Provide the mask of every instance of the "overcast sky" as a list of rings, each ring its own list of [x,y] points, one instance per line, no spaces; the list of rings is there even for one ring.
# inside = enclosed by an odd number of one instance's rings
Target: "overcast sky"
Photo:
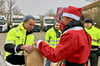
[[[16,6],[20,7],[18,8],[21,9],[21,12],[26,15],[30,15],[28,14],[32,15],[36,15],[35,16],[39,15],[43,15],[47,13],[49,9],[55,10],[54,11],[56,14],[57,7],[68,7],[69,5],[72,6],[78,7],[82,7],[89,4],[90,2],[83,0],[16,0]]]

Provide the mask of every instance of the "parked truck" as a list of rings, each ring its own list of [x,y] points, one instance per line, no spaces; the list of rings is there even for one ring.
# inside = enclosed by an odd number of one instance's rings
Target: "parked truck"
[[[7,27],[7,20],[5,16],[1,15],[0,16],[0,32],[6,32],[8,30]]]
[[[50,17],[44,17],[43,22],[43,31],[45,31],[45,32],[52,27],[55,21],[55,18],[53,17],[48,16]]]
[[[61,23],[60,28],[61,31],[64,30],[65,27],[62,21],[62,17],[63,11],[67,8],[63,7],[59,7],[57,8],[56,21],[57,21]]]
[[[40,17],[38,16],[34,16],[35,20],[36,18],[36,23],[33,29],[31,30],[34,32],[40,32],[41,23],[40,22]]]
[[[19,23],[23,22],[24,16],[14,15],[12,18],[12,23],[13,27],[17,27]]]

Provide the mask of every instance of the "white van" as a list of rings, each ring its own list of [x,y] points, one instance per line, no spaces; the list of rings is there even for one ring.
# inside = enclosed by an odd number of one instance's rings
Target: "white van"
[[[1,15],[0,16],[0,32],[6,32],[7,30],[7,20],[5,16]]]
[[[40,32],[41,23],[40,22],[40,17],[38,16],[34,16],[34,17],[36,21],[36,23],[32,31],[35,32]]]
[[[12,18],[12,23],[13,27],[17,27],[19,23],[23,22],[24,16],[14,15]]]
[[[47,16],[49,17],[44,17],[43,22],[43,31],[45,31],[45,32],[52,27],[55,22],[55,18],[53,17]]]

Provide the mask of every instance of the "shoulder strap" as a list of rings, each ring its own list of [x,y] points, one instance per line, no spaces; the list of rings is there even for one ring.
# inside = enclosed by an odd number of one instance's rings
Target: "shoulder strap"
[[[88,40],[88,45],[90,42],[89,37],[87,33],[83,27],[83,29],[86,35]]]

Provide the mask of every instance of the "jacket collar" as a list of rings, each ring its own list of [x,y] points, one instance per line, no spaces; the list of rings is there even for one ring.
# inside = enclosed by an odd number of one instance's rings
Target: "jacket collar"
[[[17,28],[23,32],[26,33],[27,30],[24,28],[24,23],[23,22],[19,24]]]
[[[83,30],[83,27],[79,26],[77,26],[75,27],[69,28],[69,29],[63,32],[63,34],[71,30]]]
[[[73,19],[71,22],[70,21],[68,25],[65,25],[65,28],[62,32],[62,33],[71,28],[81,26],[79,27],[83,27],[83,24],[79,21],[77,21]]]
[[[87,29],[85,26],[85,30],[90,30],[94,29],[96,27],[94,26],[93,26],[89,29]]]
[[[19,24],[17,28],[26,34],[26,35],[34,33],[32,31],[28,32],[24,27],[24,23],[23,22]]]

